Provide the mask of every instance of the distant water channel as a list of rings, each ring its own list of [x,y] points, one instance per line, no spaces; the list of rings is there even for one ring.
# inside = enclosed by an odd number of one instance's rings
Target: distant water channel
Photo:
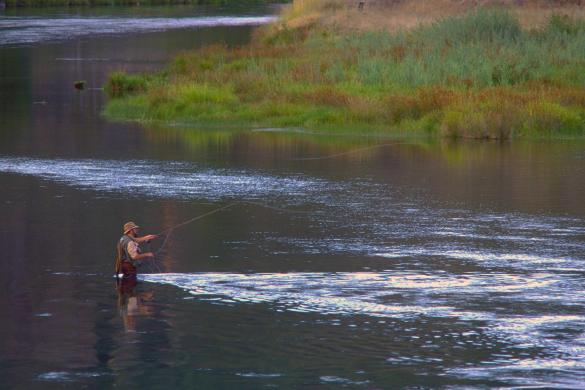
[[[300,130],[219,128],[195,129],[108,122],[100,116],[105,100],[102,89],[108,73],[115,70],[134,72],[161,69],[174,53],[211,43],[242,44],[248,41],[254,25],[270,21],[276,7],[231,8],[176,7],[172,8],[87,8],[76,10],[7,11],[0,15],[0,271],[0,383],[7,388],[198,388],[221,389],[300,388],[543,388],[582,389],[585,381],[585,143],[578,141],[492,143],[431,140],[397,140],[346,135],[321,136]],[[143,264],[140,282],[118,294],[112,274],[114,248],[124,221],[135,220],[147,234],[162,231],[206,212],[233,204],[227,209],[184,226],[146,248],[158,252],[157,262]],[[79,80],[86,81],[86,90],[77,91],[72,87]]]

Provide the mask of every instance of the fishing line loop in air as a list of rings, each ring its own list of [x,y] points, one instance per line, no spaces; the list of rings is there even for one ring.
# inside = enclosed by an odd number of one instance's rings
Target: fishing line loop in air
[[[400,145],[413,145],[416,143],[410,142],[393,142],[391,143],[387,143],[370,146],[356,149],[350,151],[332,154],[331,155],[311,157],[295,158],[291,159],[291,161],[314,161],[331,159],[353,154],[365,151],[391,146]]]
[[[292,210],[271,206],[257,202],[247,201],[236,201],[228,204],[192,218],[170,227],[158,233],[157,236],[166,236],[162,244],[154,254],[152,261],[160,272],[156,259],[160,253],[166,246],[167,242],[173,231],[181,227],[216,213],[233,207],[242,204],[248,204],[263,207],[269,209],[291,213],[309,213],[305,211]],[[323,156],[299,158],[290,159],[293,161],[314,161],[331,159],[357,153],[364,151],[382,148],[390,146],[411,144],[415,144],[412,142],[392,142],[355,149],[350,151]]]
[[[253,205],[273,210],[294,214],[308,214],[308,211],[303,211],[286,209],[268,205],[257,202],[247,201],[236,201],[214,209],[208,212],[201,214],[170,227],[158,233],[157,236],[165,236],[165,237],[160,247],[154,252],[153,263],[159,268],[156,259],[160,253],[165,247],[173,231],[179,228],[219,212],[233,207],[237,205],[246,204]]]

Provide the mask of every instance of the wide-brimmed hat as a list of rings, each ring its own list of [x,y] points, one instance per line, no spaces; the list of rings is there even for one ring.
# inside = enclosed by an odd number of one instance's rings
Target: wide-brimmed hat
[[[131,221],[126,223],[125,223],[123,227],[123,233],[126,234],[132,230],[140,227],[133,222]]]

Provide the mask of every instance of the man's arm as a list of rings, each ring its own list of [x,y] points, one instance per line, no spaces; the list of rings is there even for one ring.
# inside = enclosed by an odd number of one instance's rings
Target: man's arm
[[[154,257],[154,254],[151,252],[147,252],[145,253],[141,253],[136,255],[136,257],[131,258],[136,261],[137,260],[141,260],[145,258],[150,258]]]
[[[145,235],[147,236],[133,238],[135,239],[133,240],[139,243],[150,241],[158,237],[157,235]]]
[[[154,254],[151,252],[141,253],[139,252],[138,243],[135,241],[129,241],[127,249],[128,249],[128,253],[133,261],[142,260],[142,259],[154,257]]]

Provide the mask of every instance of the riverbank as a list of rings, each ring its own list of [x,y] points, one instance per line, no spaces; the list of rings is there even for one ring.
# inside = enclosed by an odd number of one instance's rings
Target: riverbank
[[[306,0],[296,2],[276,24],[260,29],[250,45],[238,48],[216,46],[178,56],[165,71],[154,75],[112,74],[107,87],[111,99],[105,111],[106,117],[119,120],[177,122],[196,124],[297,127],[321,130],[383,131],[460,137],[501,139],[522,137],[551,138],[582,137],[585,133],[585,73],[582,66],[585,61],[585,21],[581,7],[472,7],[444,0],[446,6],[433,8],[419,1],[359,10],[351,8],[344,2]]]

